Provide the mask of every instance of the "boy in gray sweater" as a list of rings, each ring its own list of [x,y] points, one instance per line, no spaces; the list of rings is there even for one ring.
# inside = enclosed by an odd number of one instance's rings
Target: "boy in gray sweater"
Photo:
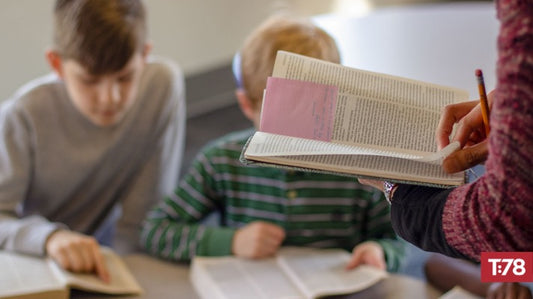
[[[54,12],[55,25],[53,47],[45,55],[54,73],[26,84],[0,107],[0,249],[41,256],[49,255],[64,268],[76,272],[94,272],[104,280],[108,280],[108,273],[99,250],[99,244],[112,245],[119,251],[130,251],[138,242],[138,230],[145,213],[156,200],[171,192],[179,173],[183,148],[185,125],[184,81],[181,71],[169,61],[149,61],[148,56],[151,48],[146,38],[147,30],[144,4],[139,0],[56,0]]]

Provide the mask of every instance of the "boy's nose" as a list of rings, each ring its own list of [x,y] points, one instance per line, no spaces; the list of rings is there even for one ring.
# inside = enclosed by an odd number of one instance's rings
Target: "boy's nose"
[[[116,104],[120,101],[120,89],[118,84],[116,83],[112,83],[108,84],[104,84],[102,92],[100,98],[100,103],[104,106],[112,106]]]

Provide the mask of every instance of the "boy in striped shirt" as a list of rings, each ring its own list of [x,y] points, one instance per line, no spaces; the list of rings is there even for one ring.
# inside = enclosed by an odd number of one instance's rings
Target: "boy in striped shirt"
[[[149,213],[144,223],[141,238],[142,245],[150,253],[170,260],[187,261],[196,255],[203,256],[232,255],[255,259],[272,256],[283,245],[320,247],[325,248],[343,248],[353,253],[347,268],[353,268],[360,264],[367,264],[391,271],[397,270],[404,250],[404,242],[397,238],[390,224],[389,207],[381,192],[358,183],[356,179],[330,175],[242,165],[238,159],[246,140],[253,134],[254,128],[245,131],[235,132],[213,141],[203,148],[173,194],[163,200]],[[335,42],[328,34],[308,21],[273,16],[256,29],[247,39],[240,53],[234,58],[234,71],[238,87],[236,93],[241,110],[257,127],[259,123],[262,96],[267,77],[271,75],[276,53],[280,49],[338,63],[339,55]],[[220,212],[220,227],[202,225],[202,220],[216,212]]]

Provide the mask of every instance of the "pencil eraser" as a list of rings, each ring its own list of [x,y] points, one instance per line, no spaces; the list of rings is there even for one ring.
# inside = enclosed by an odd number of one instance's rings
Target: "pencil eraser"
[[[476,77],[477,76],[481,76],[482,74],[482,73],[481,69],[476,69],[475,72]]]

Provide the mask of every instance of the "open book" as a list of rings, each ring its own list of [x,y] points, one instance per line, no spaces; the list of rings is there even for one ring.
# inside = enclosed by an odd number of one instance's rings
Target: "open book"
[[[482,297],[475,295],[464,289],[459,286],[456,286],[439,297],[439,299],[482,299]]]
[[[109,294],[126,294],[137,295],[144,292],[119,256],[109,249],[103,247],[102,249],[111,279],[109,285],[103,282],[93,274],[75,274],[62,269],[52,260],[5,251],[0,251],[0,264],[2,268],[0,272],[0,298],[19,299],[69,299],[70,288],[93,292]]]
[[[256,260],[243,259],[231,256],[223,257],[195,257],[192,262],[191,271],[191,282],[202,299],[256,298],[268,299],[285,298],[283,299],[314,298],[330,295],[353,293],[362,290],[371,286],[387,276],[387,272],[368,266],[362,265],[352,270],[346,270],[345,267],[350,259],[351,254],[341,249],[322,249],[291,247],[285,247],[281,249],[275,258]]]
[[[438,152],[435,140],[435,131],[439,121],[441,110],[445,105],[469,99],[466,91],[389,75],[360,70],[283,51],[278,51],[272,77],[268,78],[262,107],[260,128],[250,139],[243,150],[241,161],[246,164],[259,164],[268,166],[287,167],[299,170],[323,172],[434,186],[456,186],[465,183],[466,177],[464,172],[448,174],[442,170],[441,163],[444,158],[459,147],[459,143],[453,143]]]

